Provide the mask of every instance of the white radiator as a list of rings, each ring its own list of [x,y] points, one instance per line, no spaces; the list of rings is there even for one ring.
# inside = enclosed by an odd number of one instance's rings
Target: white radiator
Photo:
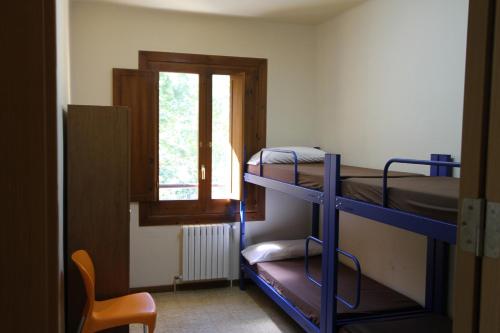
[[[207,280],[229,278],[230,248],[230,225],[226,224],[214,224],[210,225],[188,225],[182,227],[183,240],[182,269],[182,280],[186,281]]]

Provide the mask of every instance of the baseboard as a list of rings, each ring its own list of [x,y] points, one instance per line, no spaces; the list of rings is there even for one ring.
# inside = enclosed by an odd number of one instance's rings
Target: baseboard
[[[221,288],[230,286],[231,284],[230,280],[215,280],[213,281],[189,282],[183,283],[179,283],[176,285],[177,291],[188,290],[210,289],[215,288]],[[167,292],[171,292],[174,290],[173,283],[168,285],[152,286],[138,287],[130,288],[131,293],[141,292],[158,293]],[[239,279],[232,280],[234,286],[239,283]]]

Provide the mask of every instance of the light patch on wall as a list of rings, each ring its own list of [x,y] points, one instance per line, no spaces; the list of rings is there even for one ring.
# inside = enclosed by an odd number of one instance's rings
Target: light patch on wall
[[[74,0],[72,1],[91,2],[105,2],[131,6],[182,12],[204,14],[244,17],[265,19],[271,21],[305,24],[315,24],[323,22],[351,8],[360,4],[367,0],[280,0],[266,1],[244,0],[213,0],[209,1],[203,0],[173,0],[169,1],[153,0]]]

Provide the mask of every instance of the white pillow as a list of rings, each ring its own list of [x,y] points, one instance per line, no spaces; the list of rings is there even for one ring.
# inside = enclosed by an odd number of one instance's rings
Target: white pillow
[[[325,155],[325,151],[318,149],[310,147],[276,147],[272,149],[290,150],[294,151],[297,155],[298,163],[306,163],[323,162]],[[293,154],[289,153],[276,152],[268,151],[264,151],[262,158],[263,163],[274,164],[287,164],[294,163],[294,159]],[[260,162],[260,151],[253,155],[247,163],[253,165],[258,165]]]
[[[280,260],[294,258],[300,258],[305,256],[305,239],[300,239],[296,240],[286,240],[265,242],[252,245],[247,247],[241,251],[242,254],[248,262],[252,265],[259,262],[275,261]],[[322,253],[322,246],[313,241],[309,241],[309,256],[318,255]]]

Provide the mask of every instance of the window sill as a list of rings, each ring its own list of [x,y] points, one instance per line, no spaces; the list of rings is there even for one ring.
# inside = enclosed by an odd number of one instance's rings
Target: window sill
[[[240,222],[240,216],[238,212],[231,215],[223,214],[195,214],[183,215],[179,214],[173,215],[157,215],[151,214],[150,205],[149,203],[139,203],[139,227],[156,226],[181,225],[206,224],[229,223]],[[265,214],[263,210],[262,211],[258,210],[248,210],[246,213],[246,218],[248,222],[253,221],[261,221],[265,220]]]

